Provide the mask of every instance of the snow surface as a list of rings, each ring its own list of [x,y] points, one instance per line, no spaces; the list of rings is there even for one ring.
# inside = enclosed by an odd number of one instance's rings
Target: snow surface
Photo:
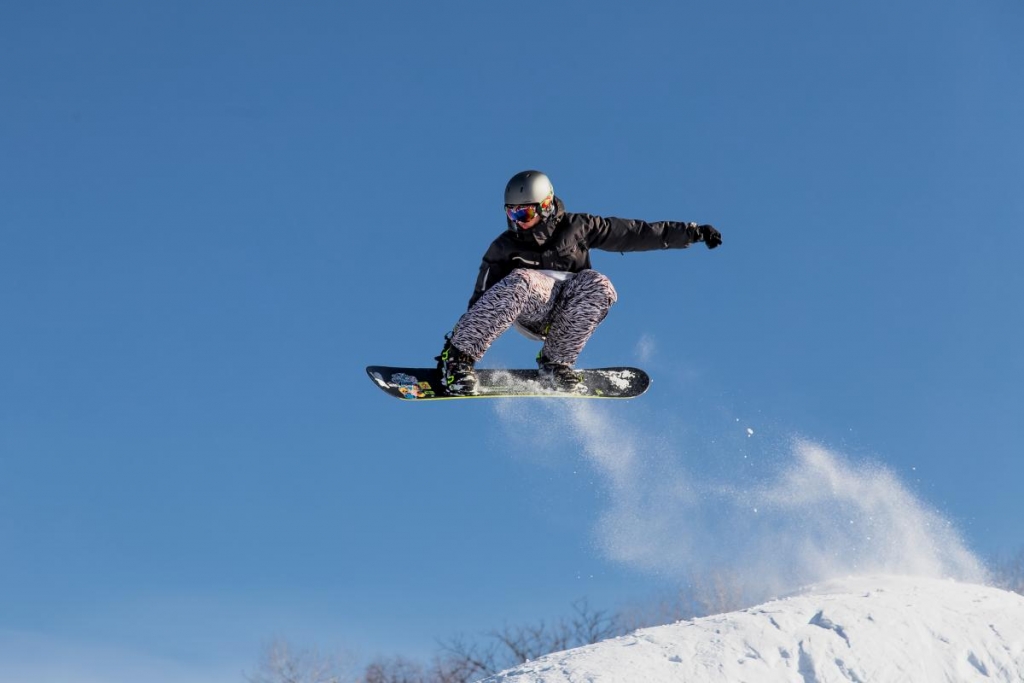
[[[734,682],[767,683],[1006,681],[1024,682],[1024,597],[985,586],[987,570],[966,544],[955,524],[917,495],[895,470],[868,458],[850,458],[807,439],[773,440],[770,428],[739,423],[732,434],[700,439],[689,425],[683,437],[644,428],[593,402],[539,407],[523,401],[495,404],[500,418],[529,457],[547,448],[558,456],[578,452],[594,476],[603,507],[594,524],[595,547],[610,561],[664,579],[724,576],[743,589],[744,604],[755,604],[777,595],[791,596],[741,611],[638,631],[633,635],[544,657],[484,680],[490,683]],[[797,586],[813,586],[794,595]]]
[[[919,682],[1024,681],[1024,596],[989,587],[940,579],[884,575],[842,579],[809,588],[803,593],[735,612],[641,630],[627,636],[547,656],[486,679],[487,683],[738,682],[762,683]]]

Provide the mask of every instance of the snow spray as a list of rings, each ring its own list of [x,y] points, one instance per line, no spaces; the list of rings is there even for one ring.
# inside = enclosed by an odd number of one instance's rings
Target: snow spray
[[[610,407],[582,401],[564,401],[553,411],[551,402],[495,406],[504,423],[522,435],[516,424],[529,423],[535,448],[541,442],[564,453],[566,434],[598,477],[606,500],[594,527],[596,543],[606,557],[630,567],[679,581],[724,571],[747,586],[750,596],[769,595],[842,576],[886,573],[984,582],[985,567],[967,548],[953,524],[911,492],[892,471],[877,463],[856,462],[805,439],[790,439],[783,448],[762,458],[769,466],[755,475],[739,467],[716,477],[707,463],[721,454],[702,454],[699,466],[690,465],[666,435],[634,429]]]

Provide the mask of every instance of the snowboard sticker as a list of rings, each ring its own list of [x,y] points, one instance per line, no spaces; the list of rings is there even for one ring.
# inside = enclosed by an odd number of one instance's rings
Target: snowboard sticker
[[[447,395],[441,381],[441,376],[437,368],[415,368],[380,366],[370,366],[365,369],[371,380],[385,392],[397,398],[414,401],[449,399],[528,397],[610,399],[626,399],[641,396],[650,386],[650,377],[641,369],[629,367],[617,367],[577,370],[584,378],[576,391],[555,390],[542,383],[536,369],[477,369],[478,385],[477,393],[468,395]]]

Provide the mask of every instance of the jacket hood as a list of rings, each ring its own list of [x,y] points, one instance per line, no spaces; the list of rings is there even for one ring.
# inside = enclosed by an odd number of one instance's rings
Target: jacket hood
[[[510,220],[506,218],[508,229],[514,233],[518,239],[531,241],[540,246],[547,242],[554,232],[559,222],[565,213],[565,209],[563,201],[556,195],[554,199],[555,211],[549,216],[545,218],[536,226],[528,230],[520,230],[517,225]]]

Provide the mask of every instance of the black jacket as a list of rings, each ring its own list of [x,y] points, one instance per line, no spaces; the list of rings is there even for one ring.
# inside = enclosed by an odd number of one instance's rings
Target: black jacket
[[[700,240],[697,224],[667,221],[650,223],[643,221],[565,212],[562,199],[555,197],[556,212],[534,228],[524,231],[519,230],[509,221],[509,229],[493,241],[484,256],[469,307],[473,305],[486,290],[517,268],[554,270],[574,273],[591,268],[589,249],[622,252],[643,251],[686,247]]]

